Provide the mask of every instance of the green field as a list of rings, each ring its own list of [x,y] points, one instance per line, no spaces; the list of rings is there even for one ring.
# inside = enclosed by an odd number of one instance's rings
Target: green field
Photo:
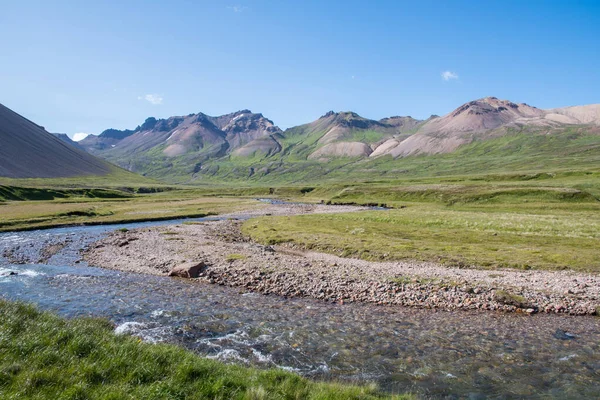
[[[344,204],[386,204],[397,208],[390,210],[328,215],[311,215],[284,217],[264,217],[248,221],[244,224],[243,231],[255,240],[264,244],[293,243],[307,249],[313,249],[347,257],[354,257],[372,260],[412,260],[431,261],[453,266],[468,266],[492,269],[502,267],[525,269],[543,269],[600,272],[600,202],[589,192],[563,186],[537,186],[534,179],[533,185],[515,185],[510,182],[481,184],[429,184],[397,186],[375,185],[358,185],[344,188],[332,196],[333,188],[317,188],[304,196],[328,197],[328,202]]]
[[[314,382],[280,370],[260,370],[225,364],[200,357],[179,347],[162,344],[147,344],[134,337],[114,335],[112,324],[105,320],[89,318],[66,320],[49,313],[41,312],[30,306],[0,300],[0,399],[103,399],[335,399],[371,399],[386,398],[407,399],[411,396],[391,396],[380,393],[375,386],[355,386],[338,383],[324,383]]]
[[[79,190],[35,189],[10,187],[11,193],[19,193],[27,198],[38,198],[43,200],[7,201],[0,203],[0,231],[21,230],[83,224],[105,224],[155,220],[163,220],[188,217],[200,217],[265,206],[253,200],[235,197],[221,198],[216,196],[206,196],[195,190],[176,189],[147,194],[138,194],[114,190]],[[0,196],[4,187],[0,187]]]

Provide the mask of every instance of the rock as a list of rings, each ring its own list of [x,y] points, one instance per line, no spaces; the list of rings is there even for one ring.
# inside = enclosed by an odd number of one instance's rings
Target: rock
[[[189,263],[186,263],[178,265],[171,269],[168,275],[171,276],[186,278],[197,278],[206,266],[205,262],[193,262]]]
[[[555,333],[553,335],[556,339],[563,340],[572,340],[576,338],[576,335],[573,334],[565,331],[561,329],[557,329]]]

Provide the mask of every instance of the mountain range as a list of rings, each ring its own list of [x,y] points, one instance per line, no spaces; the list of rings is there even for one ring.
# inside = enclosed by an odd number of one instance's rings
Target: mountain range
[[[106,170],[106,164],[84,153],[81,149],[133,172],[173,182],[186,183],[215,179],[261,179],[269,175],[293,177],[297,180],[329,174],[333,171],[368,170],[376,164],[380,174],[395,171],[399,159],[412,160],[411,156],[444,155],[466,150],[468,146],[520,135],[533,142],[546,137],[548,141],[576,128],[580,134],[593,136],[593,144],[600,135],[600,104],[543,110],[526,104],[486,97],[466,103],[444,116],[433,115],[424,121],[407,116],[395,116],[377,120],[367,119],[353,112],[328,112],[313,122],[283,130],[262,114],[244,110],[216,117],[200,113],[161,119],[150,117],[134,129],[107,129],[99,135],[91,135],[76,144],[63,134],[50,135],[44,129],[2,106],[0,130],[2,140],[0,176],[31,176],[55,175],[59,169],[65,174],[80,174]],[[70,168],[47,167],[28,173],[14,163],[33,156],[17,157],[13,156],[48,147],[43,159],[69,160]],[[70,153],[71,157],[58,155],[59,144]],[[80,163],[72,160],[74,156],[81,158]],[[589,152],[589,146],[581,149]]]
[[[466,103],[444,116],[433,115],[424,121],[407,116],[395,116],[378,120],[367,119],[353,112],[329,112],[312,122],[283,130],[261,114],[245,110],[213,118],[202,113],[160,119],[150,118],[133,130],[108,129],[97,136],[91,135],[79,142],[80,146],[92,153],[131,171],[159,178],[177,176],[179,181],[194,180],[206,175],[214,175],[216,169],[229,167],[225,164],[242,165],[245,174],[283,172],[282,163],[330,163],[335,160],[361,161],[388,156],[394,159],[417,155],[450,153],[469,143],[497,138],[517,132],[528,132],[532,134],[545,134],[575,126],[600,126],[600,104],[544,110],[525,104],[487,97]]]

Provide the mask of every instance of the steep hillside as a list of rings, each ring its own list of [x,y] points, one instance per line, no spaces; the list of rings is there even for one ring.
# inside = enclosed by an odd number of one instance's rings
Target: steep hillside
[[[99,159],[66,143],[57,137],[49,133],[43,128],[0,104],[0,177],[17,178],[56,178],[92,175],[105,175],[110,173],[113,167]]]

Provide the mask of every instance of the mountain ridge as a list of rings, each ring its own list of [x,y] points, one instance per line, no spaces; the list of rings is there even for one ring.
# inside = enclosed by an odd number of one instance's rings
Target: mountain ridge
[[[193,178],[207,173],[212,174],[227,162],[248,166],[251,175],[261,171],[281,170],[285,163],[315,162],[325,164],[338,160],[368,160],[389,156],[394,159],[423,154],[442,154],[452,152],[475,141],[484,141],[521,131],[531,134],[541,134],[576,126],[600,125],[600,105],[576,106],[544,110],[529,105],[491,97],[486,97],[463,104],[444,116],[433,115],[424,121],[407,116],[395,116],[374,120],[363,117],[352,111],[328,112],[312,122],[282,130],[262,114],[254,113],[246,109],[215,117],[200,113],[161,119],[149,118],[134,130],[107,130],[97,137],[83,140],[80,144],[89,146],[88,150],[132,171],[156,177],[173,174]],[[102,149],[94,148],[93,142],[104,135],[101,139],[107,144]],[[123,139],[115,139],[119,135],[124,135]],[[255,164],[261,167],[250,167]]]

